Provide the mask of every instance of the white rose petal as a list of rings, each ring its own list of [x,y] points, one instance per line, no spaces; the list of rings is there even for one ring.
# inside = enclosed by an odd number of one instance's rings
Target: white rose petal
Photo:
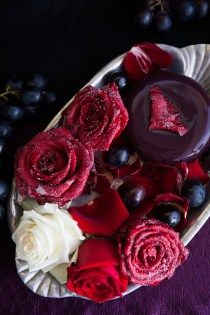
[[[68,211],[59,209],[57,205],[47,203],[42,206],[37,206],[32,210],[24,211],[16,231],[13,233],[12,238],[16,244],[16,258],[27,261],[28,265],[30,271],[35,271],[42,270],[45,272],[49,271],[61,264],[70,264],[70,256],[77,250],[81,243],[85,238],[76,221],[74,221]]]

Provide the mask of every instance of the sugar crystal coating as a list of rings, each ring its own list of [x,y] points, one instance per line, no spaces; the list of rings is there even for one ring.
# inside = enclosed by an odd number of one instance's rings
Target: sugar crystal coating
[[[62,125],[70,131],[74,137],[78,139],[83,143],[88,144],[96,151],[100,150],[103,151],[108,150],[113,140],[119,136],[126,126],[128,121],[128,114],[118,91],[117,87],[114,83],[106,86],[101,89],[98,89],[89,85],[77,93],[73,101],[63,113],[63,120]]]
[[[149,129],[152,130],[163,130],[173,132],[178,134],[182,136],[187,133],[188,129],[188,128],[184,123],[182,118],[181,113],[177,107],[170,101],[165,97],[162,91],[158,86],[151,88],[150,92],[151,106],[151,115]]]
[[[90,171],[93,165],[93,152],[78,141],[64,128],[55,128],[46,132],[42,132],[37,135],[19,151],[16,157],[15,180],[19,193],[24,197],[28,196],[35,199],[40,203],[50,202],[59,204],[61,206],[78,196],[82,191],[86,183]]]
[[[134,283],[142,285],[155,285],[166,278],[170,278],[173,274],[175,270],[188,256],[188,251],[184,246],[179,237],[179,234],[167,225],[162,223],[155,219],[138,219],[133,222],[129,222],[123,226],[120,232],[122,237],[119,238],[119,246],[121,253],[121,269],[124,274],[128,275],[131,283]]]

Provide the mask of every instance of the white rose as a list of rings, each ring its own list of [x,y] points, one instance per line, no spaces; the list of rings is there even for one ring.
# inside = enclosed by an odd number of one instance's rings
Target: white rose
[[[77,224],[72,218],[68,211],[59,209],[57,205],[47,203],[44,205],[35,207],[34,210],[24,211],[19,224],[12,236],[12,238],[16,244],[16,257],[19,259],[25,260],[28,264],[30,271],[35,271],[42,270],[46,272],[63,263],[70,263],[70,255],[74,253],[81,243],[85,238]]]

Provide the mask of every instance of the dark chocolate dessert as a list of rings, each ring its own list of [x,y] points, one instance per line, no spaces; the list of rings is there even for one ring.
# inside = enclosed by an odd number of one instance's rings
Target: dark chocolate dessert
[[[137,152],[145,159],[157,162],[171,164],[181,161],[195,159],[208,145],[210,141],[210,101],[205,92],[200,85],[193,80],[184,76],[171,73],[164,71],[151,74],[131,87],[126,96],[126,101],[129,111],[129,121],[127,131],[128,136]]]

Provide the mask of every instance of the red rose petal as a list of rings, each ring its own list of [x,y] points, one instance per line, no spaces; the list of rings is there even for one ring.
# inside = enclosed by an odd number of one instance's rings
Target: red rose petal
[[[68,209],[74,220],[78,221],[78,226],[85,232],[91,234],[110,236],[114,234],[115,232],[122,224],[127,218],[129,214],[119,195],[117,191],[111,189],[106,191],[99,197],[89,204],[80,207],[70,208]]]
[[[126,55],[123,61],[124,68],[129,76],[132,80],[139,80],[148,74],[152,69],[153,68],[151,59],[150,58],[141,48],[140,46],[135,46],[131,48],[131,49]]]
[[[111,188],[111,184],[105,175],[106,174],[102,174],[97,176],[97,180],[96,184],[95,189],[96,192],[102,195],[105,191],[107,191]]]
[[[184,162],[180,162],[176,164],[176,167],[180,172],[182,174],[183,180],[184,181],[186,180],[188,176],[189,170],[186,163]]]
[[[116,247],[111,241],[108,241],[104,239],[89,239],[85,241],[84,241],[79,248],[78,256],[77,261],[77,267],[81,270],[84,268],[90,268],[97,266],[97,267],[101,266],[112,265],[110,264],[116,265],[118,264],[119,258],[117,254]]]
[[[153,43],[142,43],[141,46],[142,49],[149,55],[151,60],[155,67],[164,68],[168,68],[171,64],[172,66],[173,59],[171,54],[166,51],[155,44]]]
[[[203,184],[207,184],[209,181],[209,177],[207,173],[203,170],[201,165],[198,159],[195,160],[190,162],[186,162],[185,165],[188,170],[187,180],[197,180],[201,182]]]
[[[162,164],[158,164],[150,162],[146,163],[144,163],[142,167],[141,174],[150,178],[157,184],[160,190],[164,193],[168,192],[171,193],[171,192],[178,193],[180,192],[183,181],[183,177],[179,170],[175,167]]]
[[[128,187],[143,187],[145,191],[146,195],[145,197],[146,199],[150,199],[157,195],[160,192],[159,187],[152,179],[152,177],[144,176],[142,176],[141,172],[139,172],[134,175],[129,177],[128,180],[123,183],[119,188],[121,190],[127,189],[125,188]]]
[[[183,122],[181,117],[181,113],[177,107],[170,101],[164,95],[162,91],[159,87],[154,87],[149,91],[151,102],[151,112],[150,119],[149,130],[163,130],[168,131],[179,134],[181,136],[182,136],[187,133],[188,129]]]
[[[130,164],[126,164],[126,165],[120,168],[110,169],[111,173],[116,177],[125,178],[133,175],[141,169],[141,162],[138,156],[134,162]]]
[[[147,214],[151,211],[152,211],[152,210],[154,206],[154,201],[146,200],[141,204],[141,206],[137,208],[131,213],[130,212],[129,220],[132,220],[138,218],[138,219],[143,217],[143,216]]]
[[[123,61],[124,68],[131,79],[135,80],[139,80],[149,73],[151,71],[156,68],[165,68],[169,67],[172,63],[172,59],[171,55],[156,45],[152,43],[141,43],[131,48],[131,49],[126,55]]]

